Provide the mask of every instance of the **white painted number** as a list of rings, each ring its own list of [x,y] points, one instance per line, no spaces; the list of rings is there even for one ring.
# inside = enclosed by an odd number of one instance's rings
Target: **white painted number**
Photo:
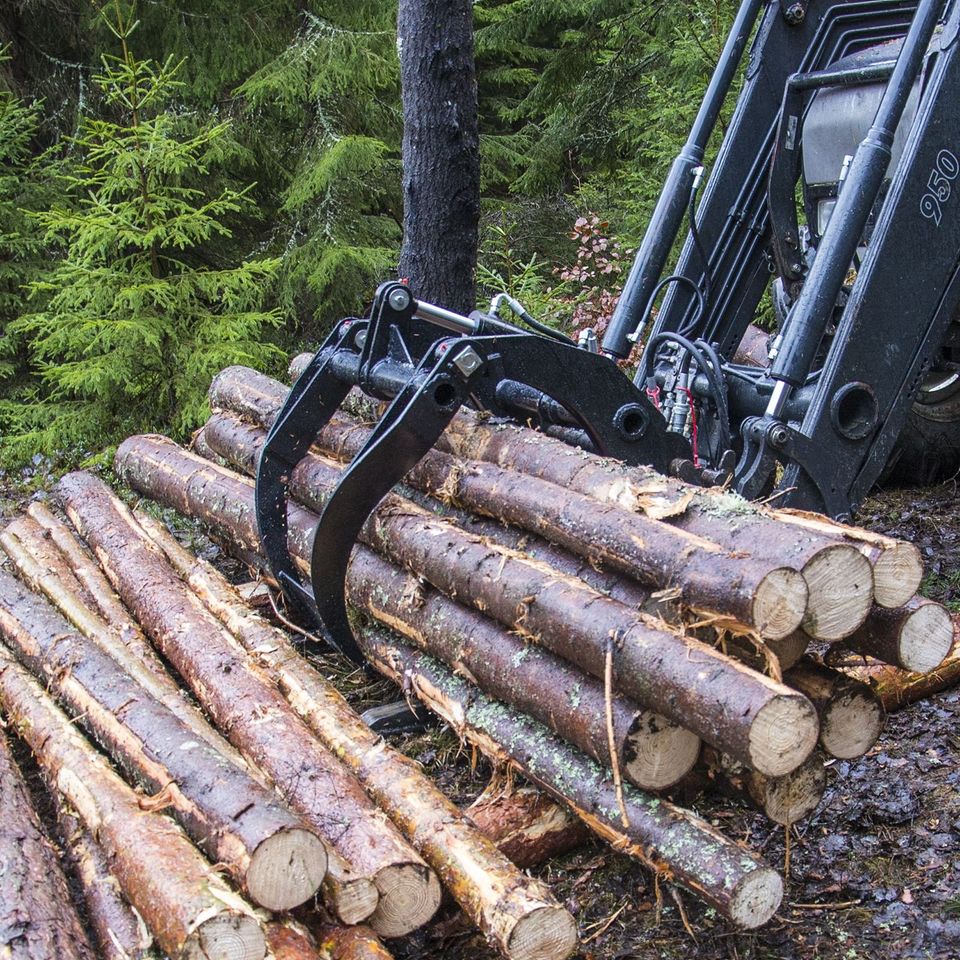
[[[939,226],[943,215],[943,205],[950,199],[952,191],[952,183],[960,174],[960,162],[950,150],[943,149],[938,154],[935,166],[928,179],[927,185],[928,191],[922,197],[920,203],[920,210],[922,215]]]

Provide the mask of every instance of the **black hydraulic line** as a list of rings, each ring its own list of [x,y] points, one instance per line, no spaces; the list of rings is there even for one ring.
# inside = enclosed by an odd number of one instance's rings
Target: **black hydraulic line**
[[[651,294],[658,282],[686,213],[694,171],[702,164],[708,142],[715,126],[723,103],[733,81],[759,12],[764,0],[744,0],[740,7],[690,134],[682,150],[674,161],[604,338],[602,347],[604,352],[624,360],[629,354],[632,346],[629,336],[647,315],[641,312],[651,302]]]
[[[894,137],[911,91],[920,71],[941,12],[942,0],[921,0],[870,130],[858,149],[804,286],[786,321],[782,346],[771,370],[771,377],[780,381],[767,412],[775,417],[787,394],[787,386],[798,386],[804,382],[824,333],[832,317],[838,294],[844,281],[883,182],[891,156]]]

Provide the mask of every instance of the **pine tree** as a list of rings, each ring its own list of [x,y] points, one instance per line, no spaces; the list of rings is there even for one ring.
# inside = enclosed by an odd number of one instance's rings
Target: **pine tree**
[[[278,311],[263,309],[265,292],[278,264],[274,260],[252,259],[237,266],[205,263],[207,245],[218,237],[230,237],[229,219],[251,205],[247,190],[210,191],[210,179],[223,159],[228,123],[208,123],[198,130],[173,105],[180,88],[179,63],[135,59],[128,44],[137,24],[116,2],[109,19],[122,55],[104,58],[102,72],[94,79],[110,116],[83,118],[77,134],[69,140],[70,163],[63,175],[64,198],[38,217],[48,242],[62,244],[62,258],[45,278],[30,285],[35,296],[50,298],[43,308],[16,320],[11,329],[25,337],[41,383],[28,403],[0,405],[6,460],[16,460],[40,451],[95,451],[131,432],[161,428],[181,437],[204,416],[206,388],[213,373],[229,363],[267,364],[279,351],[262,340],[267,329],[278,323]]]

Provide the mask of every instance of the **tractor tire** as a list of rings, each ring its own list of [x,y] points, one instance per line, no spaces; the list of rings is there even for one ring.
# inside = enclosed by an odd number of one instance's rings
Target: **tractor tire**
[[[915,402],[881,480],[883,486],[900,486],[928,485],[954,476],[960,469],[960,391],[943,400],[931,403]]]

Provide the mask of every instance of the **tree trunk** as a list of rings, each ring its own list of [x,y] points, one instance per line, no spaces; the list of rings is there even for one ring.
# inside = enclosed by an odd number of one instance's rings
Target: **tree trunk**
[[[876,742],[882,731],[885,717],[882,704],[870,686],[816,661],[809,657],[805,657],[785,675],[785,682],[804,693],[816,707],[820,720],[820,744],[829,755],[842,759],[850,759],[864,755]]]
[[[139,912],[162,950],[171,957],[193,960],[257,960],[265,956],[264,934],[250,907],[224,884],[171,819],[142,807],[136,794],[111,769],[30,676],[0,646],[0,703],[32,750],[51,788],[60,791],[106,854],[108,870],[116,877],[126,897]]]
[[[370,801],[356,780],[317,740],[269,679],[182,582],[126,509],[100,481],[88,474],[74,473],[62,478],[57,488],[70,518],[93,549],[112,583],[166,658],[190,686],[215,723],[244,755],[268,774],[288,801],[350,865],[357,877],[374,881],[379,898],[370,924],[384,936],[400,936],[425,923],[439,906],[440,890],[435,875],[402,837],[383,812]],[[329,867],[337,909],[344,923],[345,901],[359,891],[343,892],[343,868],[334,857]],[[361,911],[374,905],[364,892],[351,919],[359,921]]]
[[[862,654],[868,655],[905,670],[920,673],[928,673],[939,667],[949,652],[953,642],[953,622],[948,611],[941,605],[918,596],[914,597],[903,606],[895,609],[874,608],[862,627],[843,641],[843,646]]]
[[[587,757],[552,734],[544,726],[488,698],[433,659],[399,643],[382,628],[363,625],[357,633],[371,662],[385,675],[409,688],[462,735],[498,761],[511,760],[527,777],[570,807],[591,829],[622,853],[627,853],[688,887],[741,927],[754,928],[768,921],[779,905],[782,894],[782,879],[759,859],[721,835],[696,815],[625,785],[623,789],[623,802],[629,826],[624,826],[613,780]]]
[[[0,955],[7,960],[94,960],[94,955],[72,902],[68,886],[52,845],[44,835],[25,784],[11,752],[5,734],[0,730],[0,887]]]
[[[380,942],[369,928],[362,926],[350,926],[346,927],[323,924],[316,929],[316,937],[323,957],[329,960],[392,960],[392,956]]]
[[[480,206],[480,162],[477,93],[473,36],[473,4],[468,0],[399,0],[398,35],[404,122],[403,145],[404,239],[398,274],[409,282],[416,297],[467,314],[476,307],[476,267]]]
[[[780,776],[801,763],[811,753],[817,738],[816,712],[804,698],[699,642],[642,619],[632,611],[576,582],[494,549],[413,506],[387,498],[360,538],[381,548],[390,541],[411,569],[451,596],[470,603],[512,628],[519,622],[525,634],[598,678],[604,677],[607,637],[617,636],[614,689],[685,727],[761,772]],[[243,548],[256,552],[261,547],[253,512],[253,487],[226,471],[185,452],[169,441],[140,437],[126,440],[117,451],[117,469],[135,489],[219,528]],[[291,474],[293,495],[318,501],[317,491],[330,490],[339,474],[336,466],[309,456]],[[289,511],[292,550],[306,560],[317,517],[295,509]],[[226,437],[249,449],[258,431],[242,425]]]
[[[58,838],[82,893],[88,925],[94,937],[99,960],[161,960],[153,945],[153,939],[143,920],[122,894],[118,881],[110,872],[103,852],[58,791],[54,790],[49,793],[56,810]]]
[[[74,631],[51,607],[8,574],[0,570],[0,633],[17,658],[81,720],[129,776],[163,797],[185,830],[213,861],[222,864],[253,901],[271,910],[290,910],[314,896],[326,871],[327,856],[321,841],[279,802],[279,798],[215,751],[132,680],[107,653]]]
[[[298,655],[286,636],[249,611],[229,584],[216,570],[183,550],[161,526],[144,518],[145,530],[207,607],[276,680],[300,716],[309,724],[321,741],[357,775],[358,779],[436,871],[468,916],[493,940],[506,957],[519,956],[524,950],[544,960],[566,957],[576,948],[576,924],[541,883],[523,876],[469,820],[438,789],[414,762],[391,748],[366,726],[335,688]]]

